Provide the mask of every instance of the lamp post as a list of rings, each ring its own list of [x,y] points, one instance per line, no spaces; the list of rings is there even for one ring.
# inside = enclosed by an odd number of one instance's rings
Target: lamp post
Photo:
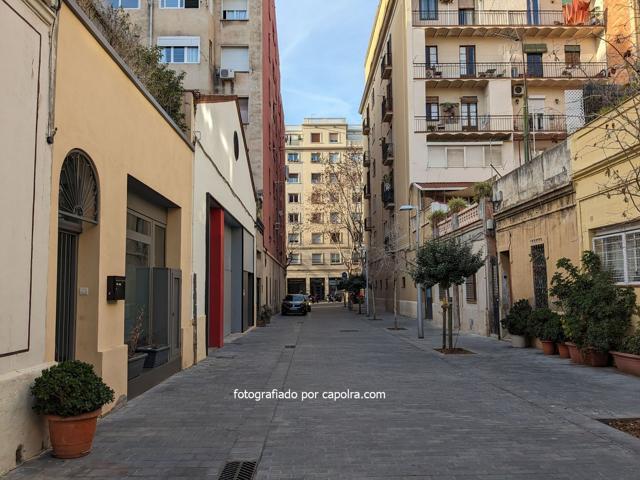
[[[422,297],[422,283],[416,283],[417,291],[417,316],[418,338],[424,338],[423,318],[422,305],[423,302]],[[420,217],[421,211],[420,200],[417,206],[411,205],[402,205],[399,209],[400,212],[412,211],[416,210],[416,257],[417,259],[418,249],[420,245],[420,229],[421,231]]]

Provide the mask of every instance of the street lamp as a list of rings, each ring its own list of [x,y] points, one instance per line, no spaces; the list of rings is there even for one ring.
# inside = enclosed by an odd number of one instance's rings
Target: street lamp
[[[416,211],[416,257],[417,259],[418,249],[420,245],[420,229],[421,231],[420,219],[421,209],[419,200],[418,206],[410,205],[402,205],[399,209],[400,212]],[[422,283],[416,283],[417,291],[417,312],[418,334],[418,338],[424,338],[423,320],[422,303]]]

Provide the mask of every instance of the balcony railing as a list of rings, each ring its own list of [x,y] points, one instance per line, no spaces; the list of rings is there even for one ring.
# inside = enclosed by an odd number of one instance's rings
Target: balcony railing
[[[370,161],[370,156],[369,154],[365,152],[362,157],[363,159],[363,167],[369,167],[371,162]]]
[[[393,115],[393,101],[392,97],[383,97],[381,104],[382,114],[382,118],[383,122],[391,122]]]
[[[370,122],[368,116],[363,120],[362,129],[364,135],[368,135],[370,132]]]
[[[434,64],[414,63],[414,79],[477,79],[506,78],[517,79],[524,78],[526,73],[527,78],[552,78],[556,79],[563,78],[569,79],[574,78],[608,78],[608,70],[606,62],[582,62],[576,65],[568,65],[563,62],[532,62],[528,64],[520,62],[477,62],[475,63],[438,63]]]
[[[538,11],[516,10],[475,10],[466,9],[462,10],[423,10],[413,11],[413,25],[418,27],[427,26],[482,26],[486,27],[495,26],[568,26],[565,21],[562,10],[542,10]],[[602,12],[592,11],[586,23],[572,26],[600,26],[604,25]]]
[[[415,117],[415,133],[426,133],[430,132],[437,133],[470,132],[509,132],[513,131],[513,116],[507,115],[493,115],[461,116],[441,115],[436,118],[432,117],[420,116]]]
[[[393,143],[387,143],[386,141],[382,143],[382,161],[383,165],[388,166],[393,165],[394,155]]]
[[[382,76],[383,79],[388,79],[391,77],[392,73],[392,54],[391,52],[387,52],[382,58],[381,64]]]
[[[373,226],[372,223],[371,218],[365,218],[364,227],[365,231],[369,231],[373,230]]]
[[[394,189],[392,184],[388,182],[382,182],[381,186],[382,196],[382,200],[385,208],[393,208],[395,204],[394,201]]]
[[[530,132],[565,132],[567,129],[567,119],[566,115],[552,115],[535,113],[533,114],[529,114],[529,119],[528,126]],[[514,132],[524,132],[524,116],[514,116]]]

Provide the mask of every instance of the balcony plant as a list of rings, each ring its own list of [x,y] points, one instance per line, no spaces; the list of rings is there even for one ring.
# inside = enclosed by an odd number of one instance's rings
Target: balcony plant
[[[603,267],[599,257],[593,252],[587,251],[583,253],[580,267],[573,265],[571,261],[565,258],[559,260],[557,264],[559,271],[553,275],[551,293],[556,299],[556,305],[562,309],[565,315],[565,324],[568,329],[567,333],[575,346],[569,344],[573,362],[581,360],[576,349],[582,353],[582,360],[594,366],[606,366],[608,362],[609,352],[621,343],[630,325],[632,315],[638,311],[636,304],[636,296],[632,288],[617,287],[610,271]]]
[[[447,204],[448,210],[451,214],[456,214],[463,210],[467,208],[468,206],[467,202],[463,199],[459,197],[456,197],[449,200]]]
[[[634,375],[640,376],[640,328],[633,333],[633,334],[622,341],[618,349],[611,352],[616,366],[620,371]]]
[[[563,331],[560,316],[556,313],[547,308],[541,308],[533,311],[530,318],[531,325],[530,330],[541,341],[544,355],[554,355],[556,343],[563,341]]]
[[[528,300],[522,299],[514,303],[509,312],[501,321],[502,327],[507,330],[511,337],[512,346],[516,348],[526,348],[528,345],[528,337],[530,334],[530,319],[532,312],[532,308]]]
[[[128,350],[128,380],[138,377],[141,374],[149,353],[137,351],[143,333],[144,313],[144,308],[140,308],[136,317],[135,323],[129,335],[129,338],[127,342]]]
[[[490,198],[492,197],[493,190],[493,186],[491,182],[486,181],[482,182],[478,182],[473,185],[474,197],[474,201],[479,202],[483,199]]]
[[[34,399],[33,409],[36,413],[44,415],[48,422],[50,436],[54,456],[65,459],[76,458],[86,455],[90,452],[97,425],[97,419],[103,406],[113,401],[115,392],[103,382],[101,378],[94,373],[93,366],[79,361],[66,361],[43,371],[30,389]]]

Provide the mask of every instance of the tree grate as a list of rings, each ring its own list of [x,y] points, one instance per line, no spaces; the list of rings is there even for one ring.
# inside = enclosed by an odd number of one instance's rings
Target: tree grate
[[[355,333],[360,331],[356,329],[346,329],[344,330],[340,330],[340,333]]]
[[[254,478],[257,463],[254,461],[236,461],[232,462],[227,462],[218,479],[219,480],[250,480]]]

